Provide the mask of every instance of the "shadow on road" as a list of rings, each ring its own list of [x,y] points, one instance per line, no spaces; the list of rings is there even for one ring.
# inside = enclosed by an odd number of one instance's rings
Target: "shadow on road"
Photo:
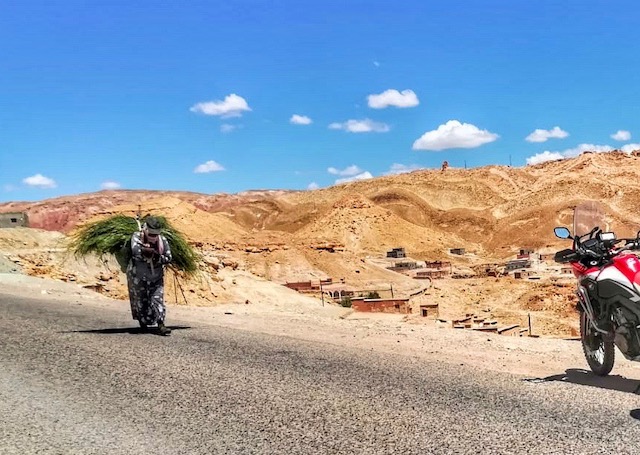
[[[138,327],[125,327],[123,328],[111,328],[99,329],[77,330],[62,332],[60,333],[84,333],[107,334],[151,334],[160,335],[158,329],[154,327],[150,327],[145,329]],[[177,326],[167,325],[172,331],[177,330],[181,330],[190,329],[190,326]]]
[[[612,375],[603,377],[598,376],[587,370],[579,369],[567,369],[565,373],[550,376],[543,378],[528,378],[523,380],[526,382],[536,383],[547,382],[554,382],[556,381],[589,386],[635,394],[640,394],[640,381],[623,377],[618,375]]]

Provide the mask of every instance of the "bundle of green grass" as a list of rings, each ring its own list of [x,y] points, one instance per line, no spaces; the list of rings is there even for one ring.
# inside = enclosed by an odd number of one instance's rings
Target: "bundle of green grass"
[[[105,255],[114,255],[124,273],[131,256],[131,237],[133,233],[139,230],[138,223],[135,218],[124,215],[115,215],[108,218],[85,224],[72,234],[69,249],[76,257],[82,257],[93,253],[103,259]],[[162,227],[162,232],[169,244],[173,258],[172,262],[168,267],[176,272],[180,272],[189,277],[196,273],[199,256],[189,244],[183,234],[176,229],[162,216],[154,216],[159,220]],[[144,224],[144,219],[140,222]]]

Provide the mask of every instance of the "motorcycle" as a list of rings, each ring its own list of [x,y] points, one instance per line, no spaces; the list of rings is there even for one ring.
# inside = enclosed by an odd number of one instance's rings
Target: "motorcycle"
[[[640,230],[634,238],[617,238],[614,232],[606,230],[605,217],[597,203],[587,202],[577,206],[574,211],[573,235],[567,227],[555,227],[554,232],[557,238],[573,240],[572,248],[559,251],[555,254],[555,262],[564,264],[569,263],[577,280],[578,309],[580,314],[580,335],[583,351],[590,369],[597,375],[604,376],[609,374],[614,365],[616,346],[626,359],[633,361],[640,361],[640,260],[630,251],[640,249]]]

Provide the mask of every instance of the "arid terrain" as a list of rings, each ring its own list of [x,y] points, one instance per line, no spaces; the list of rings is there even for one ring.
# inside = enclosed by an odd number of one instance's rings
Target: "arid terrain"
[[[310,303],[322,306],[319,293],[304,295],[282,285],[289,282],[331,280],[339,287],[359,291],[377,290],[383,296],[408,297],[413,312],[403,318],[407,324],[427,323],[418,310],[421,304],[439,304],[438,317],[448,322],[471,313],[504,326],[516,323],[525,328],[531,319],[533,335],[574,337],[577,329],[572,277],[562,272],[560,266],[548,261],[534,260],[528,276],[518,279],[504,272],[504,266],[522,250],[533,251],[532,257],[552,253],[567,245],[553,236],[553,226],[571,224],[573,207],[587,199],[601,202],[618,236],[634,236],[640,225],[640,156],[618,152],[598,154],[587,152],[576,158],[520,168],[494,166],[472,169],[423,170],[309,191],[252,191],[231,195],[160,191],[113,190],[33,202],[0,203],[0,212],[27,212],[31,227],[0,229],[0,272],[22,273],[70,282],[117,299],[125,299],[124,278],[113,259],[76,259],[66,252],[67,236],[81,223],[115,213],[132,214],[138,212],[165,215],[204,255],[199,278],[181,282],[168,275],[166,292],[169,303],[213,306],[221,304],[266,305],[275,308]],[[421,279],[386,269],[399,260],[386,259],[386,252],[403,246],[409,262],[442,261],[451,263],[444,279]],[[464,254],[450,254],[452,248],[464,248]],[[337,302],[325,298],[324,305],[338,306]],[[497,270],[496,276],[488,276],[487,269]]]

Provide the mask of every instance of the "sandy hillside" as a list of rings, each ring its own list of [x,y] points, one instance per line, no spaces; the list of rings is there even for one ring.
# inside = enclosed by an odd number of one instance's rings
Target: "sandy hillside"
[[[415,295],[412,304],[437,302],[448,317],[480,312],[506,323],[526,324],[531,313],[541,333],[569,336],[576,330],[570,279],[561,280],[560,268],[553,264],[536,264],[536,281],[486,277],[482,272],[486,264],[503,265],[523,248],[548,253],[567,246],[552,235],[553,226],[571,224],[573,206],[587,199],[601,201],[617,234],[631,236],[640,228],[640,158],[637,154],[611,153],[585,153],[573,159],[517,168],[494,166],[472,169],[425,170],[355,182],[312,191],[253,191],[231,195],[223,194],[210,195],[184,192],[117,190],[63,197],[34,203],[16,202],[0,204],[0,211],[26,211],[34,229],[0,233],[0,253],[4,253],[4,267],[19,266],[24,273],[81,281],[115,297],[125,297],[123,281],[114,264],[103,264],[94,258],[81,262],[64,255],[65,235],[83,222],[116,213],[134,214],[140,206],[142,213],[164,214],[204,254],[203,276],[181,286],[189,303],[208,305],[229,301],[251,301],[252,287],[284,290],[283,299],[301,297],[279,285],[288,282],[331,278],[356,290],[394,288],[398,295]],[[435,280],[431,290],[428,282],[387,270],[386,250],[403,246],[412,261],[450,260],[453,273],[472,278]],[[167,292],[171,299],[185,300],[175,284],[168,284]],[[233,284],[232,271],[249,277],[241,289]],[[450,255],[450,248],[465,248],[465,255]]]

